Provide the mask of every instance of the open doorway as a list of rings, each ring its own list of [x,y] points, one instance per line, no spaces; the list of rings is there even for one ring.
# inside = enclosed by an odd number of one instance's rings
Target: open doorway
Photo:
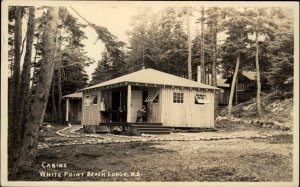
[[[126,122],[127,120],[127,91],[128,90],[120,88],[122,89],[115,90],[111,92],[111,120],[114,122]]]
[[[112,102],[111,100],[112,105],[111,108],[112,106],[111,110],[112,108],[111,119],[114,123],[115,122],[119,121],[119,113],[118,111],[121,104],[121,92],[119,91],[113,91],[112,94],[112,98],[111,96]],[[116,112],[113,112],[114,111]]]
[[[142,96],[143,101],[143,105],[147,106],[147,102],[144,101],[147,99],[148,95],[148,91],[143,91]]]
[[[121,92],[119,91],[116,91],[112,92],[112,110],[118,110],[118,109],[121,104]]]

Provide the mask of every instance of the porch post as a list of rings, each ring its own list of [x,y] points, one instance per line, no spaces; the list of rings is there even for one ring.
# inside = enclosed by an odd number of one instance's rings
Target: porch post
[[[69,121],[69,98],[67,98],[66,101],[66,121]]]
[[[127,90],[127,122],[131,122],[131,85],[128,85]]]

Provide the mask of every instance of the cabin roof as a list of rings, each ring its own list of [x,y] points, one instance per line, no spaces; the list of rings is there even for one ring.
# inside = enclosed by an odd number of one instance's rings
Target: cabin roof
[[[254,71],[242,71],[242,75],[246,77],[250,80],[256,80],[256,72]]]
[[[254,71],[243,71],[240,73],[239,74],[238,78],[240,81],[241,77],[244,77],[251,81],[255,81],[257,76],[256,77],[256,72]],[[233,75],[232,75],[226,79],[225,83],[230,85],[232,81],[233,77]]]
[[[231,85],[226,83],[227,79],[217,79],[217,87],[231,87],[229,86]]]
[[[215,89],[219,89],[219,88],[201,83],[191,80],[173,75],[149,68],[150,69],[145,69],[134,72],[120,77],[103,82],[92,86],[81,89],[82,90],[87,90],[89,89],[98,88],[110,85],[121,83],[139,83],[146,84],[163,85],[170,86],[187,87],[194,88]]]
[[[77,92],[63,96],[63,98],[82,98],[82,92]]]

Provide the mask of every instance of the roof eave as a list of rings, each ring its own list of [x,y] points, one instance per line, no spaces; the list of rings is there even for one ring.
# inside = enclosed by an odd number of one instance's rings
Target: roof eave
[[[94,90],[99,89],[104,89],[115,88],[128,85],[137,86],[155,87],[166,87],[181,88],[185,88],[190,89],[188,88],[199,89],[217,90],[220,90],[220,88],[211,86],[208,88],[204,87],[190,86],[185,86],[173,85],[161,84],[147,83],[137,82],[125,81],[123,82],[116,83],[105,85],[101,85],[94,87],[89,87],[81,89],[80,91]]]

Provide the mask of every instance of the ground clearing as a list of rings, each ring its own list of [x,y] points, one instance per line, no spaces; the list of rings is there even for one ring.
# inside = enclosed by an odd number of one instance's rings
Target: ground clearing
[[[283,136],[275,136],[264,139],[259,138],[204,141],[175,141],[153,142],[139,142],[108,144],[84,145],[53,147],[48,149],[40,150],[36,161],[33,168],[24,172],[18,176],[18,180],[24,180],[43,181],[47,180],[54,181],[155,181],[215,181],[219,182],[228,181],[292,181],[292,135],[285,135]],[[53,164],[67,163],[67,168],[42,168],[42,162]],[[41,177],[40,171],[51,173],[57,173],[61,172],[62,177]],[[93,171],[94,177],[90,176]]]

